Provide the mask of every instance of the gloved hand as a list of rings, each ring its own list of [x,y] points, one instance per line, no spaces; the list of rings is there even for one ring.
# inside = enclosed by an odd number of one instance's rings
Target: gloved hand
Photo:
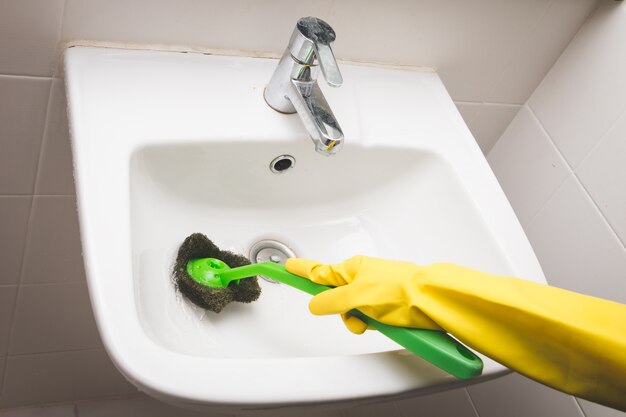
[[[516,278],[491,275],[452,264],[440,263],[428,266],[357,256],[337,264],[327,265],[304,259],[288,259],[286,269],[290,272],[318,283],[338,287],[317,295],[310,301],[310,311],[315,314],[343,314],[348,328],[357,334],[365,331],[366,325],[355,317],[345,314],[354,308],[379,321],[393,325],[434,329],[442,328],[468,346],[522,374],[563,392],[626,411],[626,305]]]
[[[419,303],[418,282],[419,276],[424,273],[425,269],[409,262],[392,261],[360,256],[356,256],[336,265],[324,265],[311,260],[291,258],[287,260],[286,267],[289,272],[307,278],[316,283],[336,287],[335,289],[323,292],[312,298],[309,306],[312,313],[317,315],[340,314],[349,330],[357,334],[363,333],[368,328],[364,322],[348,313],[352,309],[356,308],[365,314],[381,322],[397,326],[440,330],[440,327],[417,307]]]

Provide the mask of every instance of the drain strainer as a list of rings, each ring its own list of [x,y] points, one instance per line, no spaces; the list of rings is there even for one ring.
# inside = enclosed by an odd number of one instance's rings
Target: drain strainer
[[[252,263],[272,262],[284,265],[287,259],[290,258],[296,257],[296,254],[288,246],[281,242],[274,240],[261,240],[252,245],[249,252],[249,258]],[[259,276],[268,282],[277,283],[279,282],[277,281],[265,276]]]
[[[290,155],[280,155],[273,160],[270,164],[270,169],[273,173],[278,174],[284,173],[287,170],[295,166],[295,158]]]

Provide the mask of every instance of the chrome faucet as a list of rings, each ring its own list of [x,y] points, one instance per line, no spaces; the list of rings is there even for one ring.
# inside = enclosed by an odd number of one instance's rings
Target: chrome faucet
[[[265,99],[269,106],[279,112],[291,114],[297,111],[304,125],[315,145],[316,151],[327,156],[334,154],[343,146],[343,133],[318,85],[316,78],[319,67],[327,83],[333,87],[340,87],[343,80],[330,45],[335,39],[335,31],[325,22],[313,16],[299,19],[290,40],[264,93]]]

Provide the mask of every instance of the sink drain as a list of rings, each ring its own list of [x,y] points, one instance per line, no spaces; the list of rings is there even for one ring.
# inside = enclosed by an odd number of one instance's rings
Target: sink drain
[[[290,258],[296,257],[296,254],[288,246],[281,242],[273,240],[261,240],[252,245],[249,251],[249,258],[252,263],[272,262],[284,265],[287,259]],[[277,281],[265,276],[259,276],[263,279],[269,282],[278,283]]]
[[[284,173],[287,170],[294,167],[295,163],[295,158],[290,155],[281,155],[273,159],[270,164],[270,169],[273,173],[278,174]]]

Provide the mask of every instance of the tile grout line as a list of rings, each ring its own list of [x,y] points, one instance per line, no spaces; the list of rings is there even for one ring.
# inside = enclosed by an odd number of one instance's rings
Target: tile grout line
[[[404,417],[404,412],[403,414],[398,404],[398,402],[397,400],[392,402],[393,408],[397,417]]]
[[[565,162],[566,166],[569,171],[569,175],[562,182],[546,200],[528,222],[529,227],[531,225],[536,217],[557,192],[565,183],[570,176],[575,180],[577,184],[584,192],[584,197],[589,201],[590,201],[597,214],[601,217],[603,223],[609,229],[611,236],[619,242],[624,250],[626,250],[626,242],[623,241],[612,226],[600,208],[578,176],[575,170],[556,145],[551,137],[530,106],[531,105],[526,104],[530,114],[538,124],[541,130],[558,153],[561,158]],[[610,127],[601,135],[598,144],[605,137],[612,128],[622,117],[624,114],[623,112]],[[587,158],[589,154],[586,155],[583,161]],[[592,149],[595,149],[595,145]]]
[[[75,193],[69,194],[43,194],[35,193],[34,192],[33,197],[76,197]]]
[[[587,153],[581,160],[579,164],[579,169],[589,159],[591,155],[606,139],[606,138],[620,121],[626,116],[626,105],[622,110],[622,111],[619,115],[615,120],[606,130],[600,137],[596,143],[591,147]]]
[[[52,65],[52,71],[51,71],[53,79],[64,79],[64,64],[63,60],[64,56],[64,52],[67,47],[67,42],[64,42],[62,39],[63,30],[66,18],[68,0],[64,0],[61,11],[61,18],[59,19],[59,23],[56,34],[57,36],[56,41],[55,53]]]
[[[593,198],[590,192],[578,176],[577,171],[573,169],[573,173],[582,189],[583,189],[594,206],[603,218],[605,223],[611,230],[624,249],[626,249],[626,241],[622,240],[613,227],[606,216],[604,214],[600,207]],[[605,141],[607,137],[621,120],[626,117],[626,106],[616,119],[606,130],[600,137],[596,144],[588,151],[587,155],[580,161],[578,169],[581,168],[590,157],[593,152]]]
[[[482,101],[476,101],[458,100],[452,99],[453,103],[457,104],[474,105],[489,105],[493,106],[514,107],[522,107],[526,104],[524,103],[504,103],[500,102]]]
[[[78,284],[82,284],[87,285],[86,281],[83,278],[82,280],[60,281],[48,282],[50,281],[42,282],[29,282],[21,283],[21,286],[25,288],[27,287],[31,287],[54,286],[63,285]]]
[[[27,80],[44,80],[46,79],[51,80],[54,78],[50,76],[45,76],[18,74],[6,74],[0,73],[0,79],[5,78],[17,78]]]
[[[145,394],[141,394],[121,395],[100,397],[84,399],[72,400],[56,402],[57,401],[41,403],[12,406],[0,409],[0,412],[4,412],[14,410],[27,410],[45,408],[67,406],[73,406],[75,414],[74,417],[78,417],[78,407],[80,403],[85,403],[105,401],[113,401],[126,400],[136,398],[142,398]]]
[[[572,397],[576,406],[583,417],[587,417],[585,412],[581,405],[580,406],[579,399],[576,397]]]
[[[49,93],[47,105],[44,128],[42,134],[42,138],[39,150],[37,166],[35,174],[35,178],[32,191],[33,199],[37,193],[38,186],[40,178],[42,161],[44,157],[44,149],[46,148],[49,130],[50,121],[51,115],[53,96],[54,82],[51,78],[50,82]]]
[[[75,408],[76,416],[74,417],[79,417],[79,406],[82,402],[83,404],[93,402],[116,401],[121,401],[128,400],[136,398],[142,398],[146,396],[153,398],[143,393],[139,393],[137,394],[121,395],[117,395],[101,397],[90,398],[84,399],[79,399],[68,402],[65,404],[73,404]],[[165,403],[160,402],[164,405]]]
[[[585,25],[593,15],[597,12],[600,7],[600,1],[597,1],[595,6],[589,11],[571,38],[564,47],[561,51],[556,59],[551,66],[543,76],[533,91],[527,99],[523,106],[527,106],[531,110],[530,103],[535,93],[539,88],[545,79],[550,73],[559,61],[563,56],[572,43],[580,36],[580,33]],[[550,0],[550,4],[554,4],[554,0]],[[531,112],[535,117],[538,121],[532,109]],[[543,131],[543,125],[540,123],[541,127]],[[564,158],[562,154],[558,153]]]
[[[473,412],[476,417],[480,417],[479,413],[472,398],[470,393],[468,389],[468,387],[464,387],[463,389],[469,402]]]
[[[545,128],[528,103],[525,103],[523,107],[527,109],[532,119],[538,125],[541,132],[547,139],[550,146],[555,150],[557,154],[563,161],[568,172],[564,179],[561,181],[536,211],[528,220],[526,223],[527,227],[531,226],[537,216],[562,187],[573,172],[570,165],[554,142]]]
[[[621,246],[624,251],[626,251],[626,241],[623,241],[617,233],[603,212],[598,204],[593,198],[589,192],[589,191],[584,185],[575,172],[574,171],[573,177],[584,192],[586,198],[592,205],[596,212],[601,218],[604,225],[609,229],[612,236]]]
[[[73,349],[69,349],[48,351],[40,352],[20,353],[14,354],[7,354],[6,358],[15,357],[40,356],[41,355],[49,355],[65,353],[87,352],[94,351],[102,351],[106,353],[105,348],[102,346],[98,347],[89,348]]]
[[[51,194],[45,194],[34,193],[30,194],[0,194],[0,198],[8,197],[9,198],[31,197],[74,197],[77,195],[74,193],[70,193],[72,194],[67,193]]]

